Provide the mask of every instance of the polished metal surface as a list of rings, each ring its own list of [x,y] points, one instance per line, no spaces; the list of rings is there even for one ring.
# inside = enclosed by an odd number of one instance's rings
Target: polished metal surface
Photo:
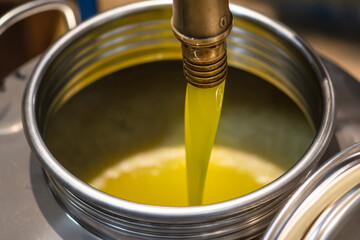
[[[231,13],[229,9],[229,4],[228,0],[200,0],[196,1],[188,0],[173,0],[173,14],[172,23],[174,28],[185,37],[191,39],[203,39],[215,37],[221,34],[227,30],[232,24],[232,20]]]
[[[343,195],[334,203],[326,208],[326,210],[321,214],[308,232],[305,237],[306,240],[315,239],[329,240],[332,239],[353,239],[357,236],[360,236],[360,231],[356,224],[359,223],[360,203],[360,185],[358,184]]]
[[[13,9],[8,12],[0,18],[0,35],[16,23],[28,17],[47,11],[51,11],[55,10],[61,12],[63,15],[68,29],[75,28],[80,21],[79,14],[75,6],[74,6],[68,2],[57,0],[52,0],[48,1],[42,0],[38,0],[29,2]],[[2,83],[7,90],[5,93],[0,96],[0,111],[1,115],[0,128],[0,135],[4,135],[14,133],[19,131],[22,129],[20,113],[17,108],[17,106],[21,101],[21,96],[23,93],[22,86],[26,81],[21,81],[24,77],[18,74],[19,81],[12,81],[9,83]]]
[[[348,225],[356,219],[357,214],[351,211],[359,208],[360,157],[360,142],[339,153],[332,158],[322,167],[313,174],[292,196],[273,221],[265,235],[264,239],[328,239],[337,239],[335,237],[347,223]],[[355,237],[358,232],[358,227],[349,228],[344,236]]]
[[[98,238],[80,226],[74,221],[70,217],[58,203],[50,192],[42,169],[39,163],[33,156],[22,131],[0,136],[0,231],[1,235],[0,239],[16,239],[39,240],[57,239],[94,240]],[[333,80],[336,99],[337,110],[336,125],[334,136],[334,141],[339,145],[341,149],[358,141],[360,137],[357,133],[360,127],[360,116],[359,111],[354,111],[349,107],[360,105],[360,84],[349,75],[333,63],[325,61]],[[5,79],[5,83],[10,84],[22,83],[22,85],[13,85],[17,92],[22,93],[26,84],[29,79],[37,60],[28,63],[10,75]],[[353,236],[347,235],[348,229],[345,228],[349,225],[357,227],[358,219],[360,215],[359,204],[357,209],[353,209],[353,219],[347,219],[343,228],[335,235],[342,239],[353,239]],[[337,147],[332,147],[327,150],[331,155],[339,150]],[[5,88],[5,92],[0,92],[0,97],[9,96],[7,93],[10,88]],[[21,106],[19,103],[14,103],[17,112],[20,114]],[[15,96],[21,100],[21,93]],[[347,135],[341,133],[346,129]]]
[[[170,21],[171,13],[171,1],[146,1],[110,10],[83,23],[56,42],[43,56],[36,68],[25,93],[23,111],[25,132],[32,150],[49,177],[52,189],[58,200],[80,224],[96,234],[109,237],[178,238],[229,237],[256,237],[262,234],[277,209],[317,164],[328,146],[332,137],[335,110],[332,86],[329,75],[321,60],[301,38],[284,26],[264,16],[239,6],[231,5],[234,21],[233,33],[229,37],[229,62],[232,67],[245,70],[270,82],[290,97],[301,109],[313,126],[317,133],[312,144],[300,160],[286,173],[268,185],[252,193],[224,202],[209,205],[193,207],[166,207],[145,205],[127,201],[105,194],[93,188],[76,178],[55,159],[45,144],[43,138],[48,120],[60,107],[83,88],[103,77],[124,68],[154,61],[180,59],[180,48],[171,31]]]
[[[226,79],[227,73],[226,38],[230,33],[232,27],[233,19],[229,7],[228,0],[200,0],[196,1],[188,0],[175,0],[173,3],[173,15],[171,21],[173,32],[182,44],[183,64],[185,77],[188,82],[198,87],[213,87],[220,84]]]

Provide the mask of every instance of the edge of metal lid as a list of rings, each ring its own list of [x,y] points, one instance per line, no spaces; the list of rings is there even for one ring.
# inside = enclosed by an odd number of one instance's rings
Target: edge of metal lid
[[[347,192],[342,196],[335,202],[326,209],[314,223],[304,239],[343,239],[344,235],[350,236],[349,232],[344,232],[345,227],[349,224],[349,221],[353,220],[354,216],[359,213],[360,205],[360,183],[353,188]]]
[[[266,232],[264,239],[323,239],[331,233],[336,231],[336,227],[339,227],[339,219],[346,219],[346,212],[360,202],[359,200],[360,166],[360,143],[357,143],[335,155],[323,166],[312,175],[291,197],[275,218]],[[336,213],[342,213],[337,215]]]

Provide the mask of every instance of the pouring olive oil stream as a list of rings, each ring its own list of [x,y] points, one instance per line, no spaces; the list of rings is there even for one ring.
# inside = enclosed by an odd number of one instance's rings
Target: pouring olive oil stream
[[[187,86],[185,106],[185,140],[188,194],[190,205],[201,205],[207,170],[218,126],[222,105],[224,92],[225,82],[228,70],[226,48],[226,38],[230,33],[232,26],[232,16],[229,9],[229,4],[227,0],[223,1],[201,0],[196,2],[187,0],[175,0],[173,3],[173,15],[171,23],[174,34],[182,44],[183,66],[184,76],[188,82]]]
[[[210,158],[216,134],[221,111],[224,93],[225,81],[219,85],[211,88],[199,88],[190,84],[187,85],[185,105],[185,139],[187,183],[188,191],[189,205],[201,205],[207,171]]]

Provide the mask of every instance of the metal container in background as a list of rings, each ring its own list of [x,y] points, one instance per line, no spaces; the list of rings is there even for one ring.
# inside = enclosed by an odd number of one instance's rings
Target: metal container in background
[[[103,13],[81,24],[58,40],[42,57],[31,78],[24,97],[23,114],[23,124],[30,145],[34,154],[41,163],[49,179],[50,186],[57,199],[74,219],[92,233],[105,238],[161,238],[165,239],[230,238],[253,238],[261,236],[279,207],[314,168],[325,151],[332,137],[334,113],[334,99],[332,86],[327,71],[322,62],[309,46],[290,29],[264,16],[252,11],[235,5],[231,5],[234,21],[232,33],[228,39],[228,54],[230,66],[250,72],[270,82],[289,96],[301,109],[316,130],[316,136],[312,144],[302,158],[284,174],[273,182],[258,190],[238,198],[215,204],[192,207],[166,207],[146,205],[128,201],[111,196],[93,188],[76,178],[55,159],[44,142],[43,138],[48,121],[59,108],[83,88],[107,75],[128,67],[161,60],[172,60],[182,58],[179,44],[173,35],[170,25],[171,9],[171,1],[146,1],[120,7]]]
[[[76,9],[71,3],[58,0],[51,0],[47,1],[34,1],[21,5],[0,17],[0,36],[6,31],[14,25],[30,16],[49,11],[58,11],[64,18],[67,29],[73,29],[80,21],[79,14]],[[0,89],[6,88],[5,95],[0,98],[0,112],[2,112],[0,127],[0,135],[3,135],[20,131],[22,129],[22,125],[19,121],[21,113],[17,109],[18,104],[21,104],[21,99],[22,91],[21,82],[15,82],[5,86],[2,80],[0,80]]]
[[[308,240],[323,239],[354,239],[359,237],[360,231],[358,227],[359,222],[360,202],[360,144],[355,144],[336,155],[310,177],[292,196],[273,221],[263,239],[275,239],[279,240],[284,239],[304,239]]]

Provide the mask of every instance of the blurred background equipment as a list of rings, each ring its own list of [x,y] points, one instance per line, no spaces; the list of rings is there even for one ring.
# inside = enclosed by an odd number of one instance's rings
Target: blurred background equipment
[[[330,59],[334,62],[338,64],[358,80],[360,79],[360,46],[359,42],[360,38],[360,2],[356,0],[305,0],[299,1],[275,0],[271,1],[265,0],[232,0],[230,1],[255,10],[274,18],[278,19],[299,33],[303,37],[322,55]],[[32,58],[44,51],[51,42],[64,32],[64,27],[62,21],[57,12],[49,12],[32,17],[18,24],[0,37],[0,57],[2,64],[0,71],[0,79],[3,79],[12,70],[19,66],[27,60]],[[136,0],[71,0],[77,3],[80,8],[83,21],[97,13],[104,11],[114,7],[134,2]],[[8,10],[29,0],[0,0],[0,16]]]
[[[360,37],[360,2],[355,0],[346,0],[342,1],[332,0],[312,0],[294,1],[276,0],[272,1],[260,0],[233,0],[232,2],[248,7],[277,19],[288,25],[309,41],[312,46],[321,54],[335,62],[341,66],[353,76],[359,80],[360,78],[360,44],[358,44]],[[61,18],[57,12],[48,12],[37,15],[21,22],[5,33],[0,39],[0,58],[2,62],[2,66],[0,70],[0,79],[3,79],[12,70],[20,66],[20,64],[38,55],[45,50],[54,39],[64,32],[64,27]],[[111,8],[133,2],[136,0],[72,0],[80,6],[83,21],[97,13]],[[8,10],[29,0],[2,0],[0,3],[0,15],[4,14]]]
[[[52,42],[58,38],[61,34],[65,33],[66,25],[60,13],[56,11],[49,11],[32,16],[18,23],[11,27],[0,36],[0,60],[1,64],[0,73],[0,88],[3,79],[12,71],[36,56],[45,51]],[[0,0],[0,16],[1,16],[14,7],[23,3],[28,2],[23,0]]]
[[[359,42],[360,38],[360,1],[354,0],[304,0],[300,1],[276,0],[272,1],[262,0],[233,0],[238,3],[281,21],[283,23],[293,29],[309,42],[312,47],[323,56],[331,60],[339,65],[359,81],[360,81],[360,46]]]
[[[284,22],[288,25],[292,25],[308,30],[321,32],[339,37],[358,38],[360,37],[360,2],[353,0],[346,0],[342,1],[334,0],[313,0],[293,1],[275,0],[274,5],[278,12],[280,20]]]
[[[83,20],[85,20],[93,16],[97,13],[97,1],[95,0],[78,0],[76,1],[79,7],[81,14],[82,21]]]

